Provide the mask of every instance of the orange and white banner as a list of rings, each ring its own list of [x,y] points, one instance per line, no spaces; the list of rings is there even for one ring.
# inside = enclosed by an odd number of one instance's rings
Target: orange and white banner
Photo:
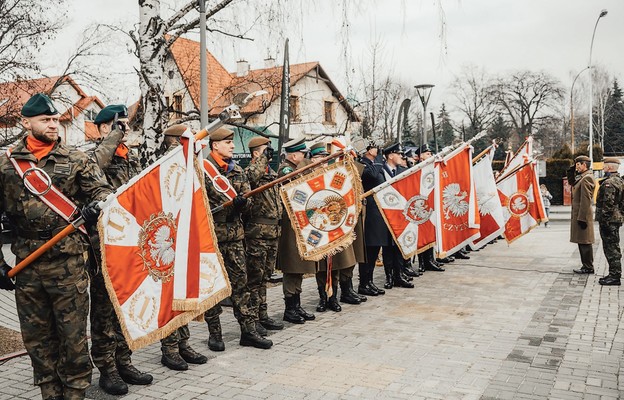
[[[349,246],[355,238],[354,228],[361,210],[361,204],[360,197],[362,193],[361,182],[351,156],[347,155],[329,166],[316,168],[311,172],[283,186],[280,191],[284,205],[291,220],[292,226],[296,236],[298,250],[302,259],[307,260],[318,261],[326,256],[334,254]]]
[[[104,276],[109,295],[119,318],[123,333],[131,349],[137,349],[165,337],[219,302],[232,292],[218,247],[203,181],[203,173],[193,153],[193,140],[189,130],[182,139],[182,144],[163,157],[118,189],[114,198],[103,209],[98,226],[101,242]]]
[[[547,220],[539,191],[536,167],[531,161],[517,168],[516,172],[505,177],[497,183],[499,195],[503,209],[505,224],[504,236],[508,243],[512,242],[528,232],[540,223]]]
[[[525,141],[513,155],[511,158],[506,159],[505,165],[501,171],[501,176],[507,173],[511,172],[516,168],[520,167],[528,162],[532,161],[533,147],[533,137],[529,136]]]
[[[408,170],[396,176],[389,185],[385,185],[379,190],[374,193],[374,198],[391,233],[404,258],[408,258],[432,247],[436,239],[434,221],[434,163],[429,163],[421,167],[417,166],[411,167],[415,170]]]
[[[477,208],[477,200],[472,171],[472,146],[465,144],[444,157],[444,159],[435,163],[435,178],[436,188],[435,192],[436,226],[436,244],[437,250],[441,257],[452,254],[479,237],[480,217]]]
[[[471,248],[476,249],[481,248],[489,242],[503,233],[504,229],[504,219],[502,205],[499,196],[492,168],[492,163],[495,147],[491,147],[487,153],[473,165],[473,176],[474,178],[480,217],[480,236],[470,244]]]

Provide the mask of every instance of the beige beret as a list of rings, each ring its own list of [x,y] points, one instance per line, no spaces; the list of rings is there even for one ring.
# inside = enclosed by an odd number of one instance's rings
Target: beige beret
[[[613,157],[608,157],[604,159],[604,163],[608,163],[619,164],[621,163],[620,159]]]
[[[261,136],[257,136],[252,138],[251,138],[248,143],[248,148],[250,149],[263,145],[270,143],[270,139]]]
[[[186,126],[182,124],[177,124],[169,127],[165,129],[166,130],[162,133],[166,136],[179,137],[187,130],[187,126]]]
[[[210,134],[209,137],[211,141],[216,141],[229,140],[233,139],[233,135],[234,133],[233,131],[229,129],[224,127],[220,127],[220,128]]]

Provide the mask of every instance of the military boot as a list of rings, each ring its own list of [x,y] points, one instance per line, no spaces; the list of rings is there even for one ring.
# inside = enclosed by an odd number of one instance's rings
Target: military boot
[[[246,346],[253,347],[261,349],[268,349],[272,347],[273,343],[272,341],[261,336],[255,329],[255,324],[250,326],[241,327],[241,338],[239,344],[242,346]]]
[[[401,266],[399,265],[395,267],[394,271],[393,282],[393,286],[397,287],[406,288],[414,288],[414,284],[410,282],[405,279],[404,278],[401,272]]]
[[[188,370],[188,365],[186,361],[182,358],[178,352],[172,352],[166,351],[168,352],[163,352],[161,359],[162,364],[170,369],[178,371],[184,371]]]
[[[328,299],[327,304],[327,308],[335,312],[339,312],[342,310],[341,306],[338,301],[337,296],[336,289]]]
[[[149,374],[141,372],[135,367],[131,364],[123,366],[121,365],[117,365],[118,372],[123,381],[129,384],[140,385],[146,385],[151,384],[153,380],[153,376]]]
[[[435,263],[434,254],[433,256],[433,251],[427,251],[429,252],[424,253],[423,258],[424,266],[425,270],[432,271],[442,272],[446,270],[445,269]]]
[[[352,279],[350,279],[346,282],[348,282],[348,286],[347,288],[351,296],[354,297],[358,298],[360,301],[360,303],[365,302],[367,301],[367,297],[358,293],[354,290],[353,285]],[[342,302],[342,297],[341,300]]]
[[[181,342],[180,346],[179,351],[180,356],[189,364],[204,364],[209,360],[206,356],[201,354],[196,351],[187,343],[183,344]]]
[[[359,296],[353,291],[349,280],[345,280],[340,282],[340,291],[341,289],[340,301],[344,303],[351,304],[359,304],[362,302]]]
[[[283,320],[289,322],[296,324],[301,324],[305,323],[305,319],[297,312],[296,299],[294,295],[293,296],[284,298],[285,304],[285,309],[283,317]]]
[[[259,322],[265,329],[270,330],[281,330],[284,328],[284,324],[269,317],[266,308],[266,304],[262,305],[261,303],[259,311]]]
[[[298,293],[293,297],[295,297],[296,305],[296,309],[297,313],[307,321],[313,320],[315,319],[315,315],[306,311],[301,307],[300,294]]]
[[[425,270],[424,263],[424,255],[421,253],[417,255],[418,259],[418,271],[422,274],[424,274]]]
[[[620,286],[621,284],[620,277],[610,275],[607,276],[599,280],[599,284],[605,286],[612,286],[612,285],[616,286]]]
[[[115,369],[114,371],[106,373],[101,371],[99,382],[99,386],[107,393],[113,395],[123,395],[128,393],[128,388],[127,384],[123,381],[119,374],[119,372]]]
[[[268,333],[267,329],[262,326],[259,321],[255,321],[255,328],[258,333],[259,334],[264,337],[265,337],[269,334]]]
[[[318,288],[319,296],[319,303],[316,308],[317,313],[318,312],[325,312],[327,308],[327,294],[324,289],[324,288],[320,287]]]
[[[209,331],[209,335],[208,346],[211,351],[220,352],[225,350],[225,346],[224,342],[222,338],[222,331],[220,321],[220,319],[217,315],[216,317],[210,318],[207,322]]]
[[[385,290],[381,289],[378,287],[376,285],[372,279],[371,279],[368,284],[369,288],[375,292],[376,292],[376,295],[383,295],[385,294]]]

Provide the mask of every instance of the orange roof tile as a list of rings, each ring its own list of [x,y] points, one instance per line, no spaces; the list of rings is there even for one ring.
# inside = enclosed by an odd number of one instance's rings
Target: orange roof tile
[[[268,95],[256,98],[241,111],[245,114],[262,112],[263,100],[271,103],[280,97],[281,89],[282,66],[250,70],[246,76],[239,77],[234,73],[229,73],[210,52],[206,51],[207,55],[208,83],[208,102],[211,108],[209,112],[209,116],[215,116],[231,103],[235,94],[242,92],[252,92],[260,90],[266,90]],[[184,80],[186,86],[196,108],[200,108],[200,43],[186,38],[178,38],[171,47],[171,53]],[[315,68],[319,70],[319,77],[325,81],[353,118],[358,119],[353,110],[324,71],[317,61],[290,65],[291,86],[295,85],[298,81]]]
[[[60,120],[65,121],[71,120],[77,117],[81,113],[86,110],[88,106],[94,102],[96,102],[101,108],[105,107],[102,101],[96,96],[89,96],[80,99],[71,107],[67,111],[61,115]]]

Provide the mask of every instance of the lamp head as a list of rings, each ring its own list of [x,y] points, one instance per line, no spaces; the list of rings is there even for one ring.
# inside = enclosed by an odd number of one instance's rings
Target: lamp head
[[[608,10],[607,9],[603,9],[600,14],[599,17],[603,17],[607,15],[608,14]]]

